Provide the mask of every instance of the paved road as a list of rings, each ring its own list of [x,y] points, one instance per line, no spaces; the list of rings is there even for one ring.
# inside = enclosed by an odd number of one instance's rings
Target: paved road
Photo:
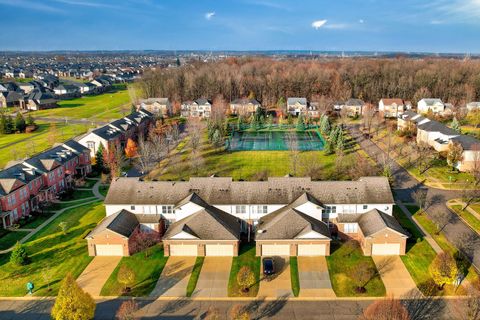
[[[219,319],[229,319],[228,314],[231,307],[236,304],[244,306],[249,312],[252,319],[285,319],[289,320],[304,319],[324,319],[343,320],[358,319],[364,308],[370,304],[371,300],[312,301],[287,300],[283,298],[269,301],[259,299],[252,301],[216,301],[181,299],[169,301],[157,300],[142,300],[138,301],[140,308],[138,315],[143,319],[203,319],[208,309],[212,307],[216,309],[219,315]],[[49,314],[54,300],[27,301],[23,300],[0,300],[0,320],[50,320]],[[417,300],[403,301],[412,316],[412,319],[420,320],[439,319],[457,319],[458,311],[464,302],[436,299],[423,299]],[[115,314],[123,300],[98,300],[97,305],[95,319],[106,320],[115,320]]]
[[[392,171],[394,178],[394,194],[396,201],[407,202],[414,202],[412,195],[414,191],[420,188],[427,190],[427,201],[428,203],[427,212],[432,218],[437,212],[442,212],[449,217],[449,223],[445,226],[443,230],[448,240],[459,248],[461,243],[462,250],[469,256],[477,270],[480,270],[480,237],[455,214],[450,211],[446,205],[446,201],[455,198],[461,197],[461,192],[432,188],[420,183],[395,161],[391,161],[392,165]],[[388,155],[369,139],[364,138],[359,129],[359,125],[351,125],[348,128],[361,147],[367,154],[381,164]]]

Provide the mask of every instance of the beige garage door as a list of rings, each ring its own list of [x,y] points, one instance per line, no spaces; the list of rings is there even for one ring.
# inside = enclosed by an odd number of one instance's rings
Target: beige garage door
[[[177,244],[173,245],[170,245],[170,255],[173,256],[197,256],[198,252],[198,245],[190,245]]]
[[[298,256],[325,256],[326,254],[326,245],[324,244],[305,244],[303,245],[298,245]]]
[[[285,245],[275,244],[269,245],[262,245],[262,255],[265,256],[289,256],[290,254],[290,245]]]
[[[233,256],[234,254],[234,246],[232,245],[218,244],[208,244],[210,245],[206,245],[206,256]]]
[[[121,245],[95,245],[95,249],[97,257],[98,256],[123,256],[123,246]]]
[[[372,255],[399,255],[400,251],[400,244],[398,243],[393,243],[391,244],[372,244]]]

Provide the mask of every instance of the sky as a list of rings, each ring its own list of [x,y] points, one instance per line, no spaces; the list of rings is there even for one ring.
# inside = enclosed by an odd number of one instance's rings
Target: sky
[[[0,50],[48,51],[53,50],[284,50],[369,51],[390,51],[446,53],[480,53],[480,0],[308,0],[71,0],[0,0],[0,30],[1,37]]]

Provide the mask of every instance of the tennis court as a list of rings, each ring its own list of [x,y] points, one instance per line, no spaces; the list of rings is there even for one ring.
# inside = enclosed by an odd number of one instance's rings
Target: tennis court
[[[234,132],[229,144],[229,150],[234,151],[267,150],[297,150],[302,151],[323,150],[324,144],[323,140],[316,131],[237,131]]]

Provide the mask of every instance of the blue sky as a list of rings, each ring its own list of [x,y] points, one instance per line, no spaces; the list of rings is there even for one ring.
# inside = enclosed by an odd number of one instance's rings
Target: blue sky
[[[90,50],[151,49],[179,50],[183,49],[224,50],[351,50],[386,51],[458,52],[480,53],[480,0],[434,0],[428,1],[410,0],[243,0],[22,0],[0,0],[0,25],[1,35],[0,50]]]

